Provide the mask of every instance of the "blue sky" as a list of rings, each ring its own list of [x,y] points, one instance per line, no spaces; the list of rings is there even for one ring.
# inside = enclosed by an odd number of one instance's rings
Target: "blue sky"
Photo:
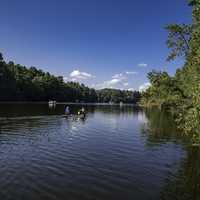
[[[0,50],[6,59],[28,66],[35,66],[56,75],[62,75],[67,80],[75,80],[96,88],[110,87],[124,89],[137,89],[142,85],[148,82],[146,76],[148,71],[153,69],[160,70],[167,70],[170,74],[174,74],[175,70],[182,65],[182,59],[169,63],[165,61],[168,54],[168,50],[165,43],[167,36],[164,26],[170,23],[190,23],[191,19],[191,8],[187,6],[187,0],[153,0],[149,1],[145,0],[42,0],[0,0],[1,11],[0,14],[1,21],[0,34]]]

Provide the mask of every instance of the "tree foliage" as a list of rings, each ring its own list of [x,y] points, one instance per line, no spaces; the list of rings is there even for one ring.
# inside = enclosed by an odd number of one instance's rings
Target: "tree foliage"
[[[98,102],[102,102],[109,103],[109,102],[118,103],[123,102],[128,103],[132,103],[136,104],[139,101],[140,97],[140,93],[137,91],[131,92],[133,91],[123,90],[125,91],[114,89],[101,89],[103,90],[98,90],[97,93],[98,98]]]
[[[96,91],[96,90],[85,86],[84,84],[80,84],[75,82],[69,82],[65,83],[63,80],[63,77],[59,76],[58,77],[54,76],[47,72],[44,72],[34,67],[27,68],[27,67],[11,62],[6,63],[3,59],[1,52],[0,54],[0,58],[2,58],[0,62],[0,101],[47,101],[51,100],[73,102],[109,102],[111,101],[117,103],[121,101],[125,103],[137,103],[139,99],[139,92],[124,91],[111,89],[100,90]]]
[[[192,25],[180,25],[176,24],[168,25],[167,29],[169,32],[167,43],[168,47],[172,49],[172,51],[168,58],[168,60],[174,59],[178,56],[185,56],[185,63],[182,68],[177,70],[175,76],[172,77],[166,74],[166,72],[152,72],[147,75],[151,83],[151,87],[144,93],[141,102],[143,104],[151,104],[154,102],[161,107],[167,105],[173,112],[177,123],[180,129],[181,129],[187,134],[191,134],[192,138],[195,142],[200,141],[200,44],[200,0],[191,0],[188,5],[192,6]]]
[[[167,29],[169,33],[168,36],[167,44],[168,48],[172,49],[167,59],[168,61],[173,60],[177,57],[180,56],[187,56],[190,50],[190,46],[189,44],[191,37],[192,30],[192,26],[183,24],[182,25],[174,24],[169,24],[171,25],[167,25],[166,28]]]
[[[1,52],[0,53],[0,61],[3,61],[3,56]]]

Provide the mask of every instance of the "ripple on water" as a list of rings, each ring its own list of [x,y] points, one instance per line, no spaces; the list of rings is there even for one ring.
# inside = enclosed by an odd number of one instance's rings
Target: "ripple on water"
[[[166,178],[173,175],[172,170],[174,163],[178,164],[183,157],[184,154],[181,146],[174,144],[160,144],[155,147],[149,147],[141,133],[141,121],[139,121],[137,115],[121,115],[113,114],[109,116],[98,112],[93,115],[91,115],[84,121],[79,121],[67,120],[60,115],[50,116],[19,117],[11,118],[1,118],[0,153],[0,174],[0,195],[1,199],[47,199],[51,200],[72,199],[125,199],[159,199],[159,192],[164,184]]]

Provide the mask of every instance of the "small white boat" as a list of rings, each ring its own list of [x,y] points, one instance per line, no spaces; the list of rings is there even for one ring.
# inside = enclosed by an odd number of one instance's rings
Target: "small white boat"
[[[111,100],[109,103],[109,105],[113,105],[114,104]]]
[[[51,101],[51,100],[47,103],[50,105],[56,105],[56,101]]]

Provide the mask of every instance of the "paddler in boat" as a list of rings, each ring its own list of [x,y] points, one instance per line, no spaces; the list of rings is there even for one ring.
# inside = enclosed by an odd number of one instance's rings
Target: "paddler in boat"
[[[85,112],[85,108],[83,106],[80,111],[78,113],[79,116],[85,117],[86,113]]]

